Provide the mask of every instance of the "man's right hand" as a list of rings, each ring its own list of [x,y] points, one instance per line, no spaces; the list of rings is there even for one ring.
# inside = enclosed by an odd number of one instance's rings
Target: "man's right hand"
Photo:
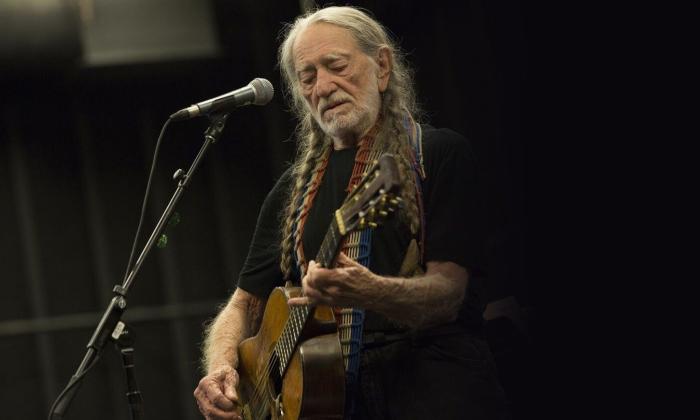
[[[237,372],[232,366],[225,366],[214,370],[201,379],[194,393],[200,411],[207,420],[242,420],[236,387],[238,383],[239,377]]]

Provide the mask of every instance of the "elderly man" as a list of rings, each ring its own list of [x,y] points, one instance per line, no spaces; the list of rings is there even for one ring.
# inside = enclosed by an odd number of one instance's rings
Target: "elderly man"
[[[236,419],[241,415],[237,389],[238,344],[258,331],[267,298],[273,288],[289,282],[303,286],[303,295],[289,300],[289,305],[325,305],[344,309],[340,328],[360,328],[359,352],[345,354],[348,383],[345,416],[349,419],[462,419],[505,418],[505,402],[482,331],[483,283],[480,276],[482,239],[474,162],[467,140],[454,132],[415,123],[417,111],[411,74],[397,46],[380,24],[363,12],[350,7],[328,7],[303,16],[289,26],[278,56],[288,94],[300,121],[297,134],[299,153],[293,165],[284,173],[262,205],[252,244],[234,294],[207,330],[204,351],[205,374],[194,393],[201,412],[209,419]],[[397,157],[404,205],[395,217],[373,231],[362,231],[347,236],[334,268],[322,268],[314,260],[332,215],[372,161],[384,151]]]

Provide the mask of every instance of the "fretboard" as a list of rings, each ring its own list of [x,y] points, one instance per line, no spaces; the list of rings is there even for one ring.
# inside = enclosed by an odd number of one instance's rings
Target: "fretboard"
[[[290,306],[290,315],[280,336],[276,344],[275,350],[278,356],[280,377],[282,377],[298,343],[299,338],[305,324],[312,310],[307,304],[300,306]],[[336,257],[344,235],[341,234],[335,218],[331,222],[329,229],[327,230],[315,260],[315,262],[323,267],[330,267]]]

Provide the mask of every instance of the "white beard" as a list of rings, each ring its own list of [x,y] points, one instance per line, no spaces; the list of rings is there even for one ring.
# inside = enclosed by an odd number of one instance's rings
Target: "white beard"
[[[371,126],[378,115],[380,104],[380,95],[375,91],[366,93],[365,97],[370,99],[364,103],[352,102],[343,106],[351,106],[350,110],[339,112],[331,110],[331,115],[325,118],[317,111],[322,108],[327,104],[351,99],[349,95],[342,91],[338,91],[328,98],[322,98],[319,103],[318,108],[313,114],[314,118],[324,132],[331,137],[344,137],[348,135],[353,135],[358,137],[366,132]]]

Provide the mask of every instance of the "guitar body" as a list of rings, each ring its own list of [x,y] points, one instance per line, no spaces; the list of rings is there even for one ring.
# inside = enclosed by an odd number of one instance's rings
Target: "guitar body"
[[[343,419],[345,399],[345,369],[335,320],[331,307],[317,306],[303,327],[299,341],[285,371],[284,376],[280,378],[278,364],[269,362],[274,359],[275,347],[291,313],[287,300],[302,293],[300,288],[286,288],[278,287],[269,295],[258,335],[242,341],[239,347],[239,363],[238,370],[240,377],[239,389],[244,420],[263,420],[269,417],[274,420],[318,419]]]

